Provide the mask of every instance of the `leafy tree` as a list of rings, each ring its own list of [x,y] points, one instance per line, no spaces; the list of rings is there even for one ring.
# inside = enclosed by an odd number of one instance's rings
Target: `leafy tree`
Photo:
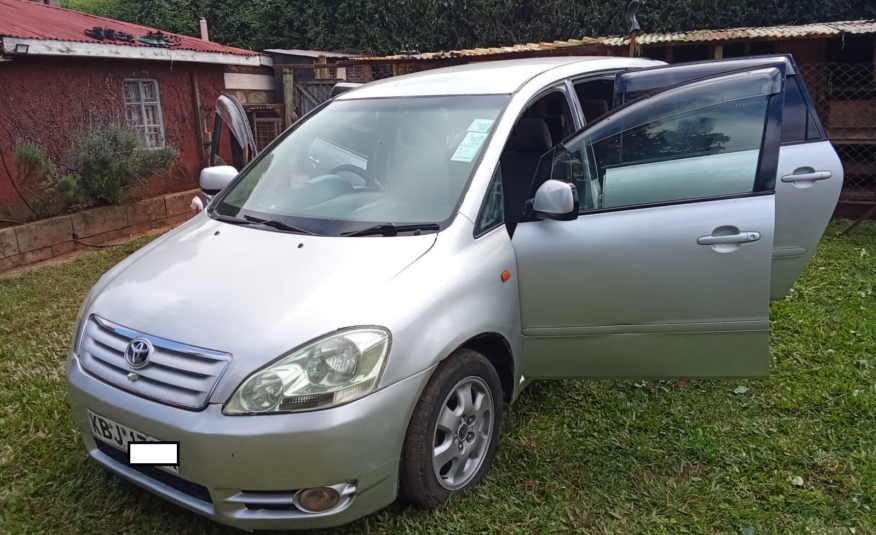
[[[210,38],[225,44],[246,48],[304,48],[338,50],[359,50],[381,53],[396,53],[402,43],[418,44],[423,51],[442,50],[566,39],[584,36],[619,35],[625,31],[625,0],[254,0],[244,3],[226,0],[66,0],[68,7],[109,16],[177,33],[198,35],[198,17],[205,16],[210,24]],[[638,18],[647,32],[660,32],[791,24],[876,17],[876,0],[643,0]]]

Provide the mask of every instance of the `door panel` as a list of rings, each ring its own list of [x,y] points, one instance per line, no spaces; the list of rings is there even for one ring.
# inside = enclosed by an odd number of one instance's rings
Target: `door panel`
[[[242,153],[242,157],[238,171],[251,161],[258,153],[252,133],[251,127],[244,109],[238,100],[229,94],[223,93],[217,100],[215,105],[216,115],[212,136],[210,165],[226,165],[219,155],[220,142],[223,124],[227,125],[233,140],[240,146]]]
[[[804,270],[816,248],[828,224],[838,201],[843,181],[843,167],[830,141],[824,141],[781,146],[776,185],[776,229],[772,268],[771,299],[783,299]],[[797,179],[817,174],[822,175],[817,180]]]
[[[802,80],[790,56],[766,56],[680,64],[669,67],[648,69],[617,74],[615,82],[615,106],[667,86],[715,73],[767,65],[784,66],[787,76],[783,122],[782,142],[776,187],[776,223],[770,299],[783,299],[801,274],[821,238],[838,199],[843,179],[842,165],[832,146],[823,139],[823,130]],[[789,178],[807,171],[830,173],[830,177],[817,182]],[[795,143],[812,141],[802,146]]]
[[[768,303],[770,263],[773,239],[774,195],[584,215],[573,222],[532,222],[519,225],[513,240],[518,259],[526,377],[594,377],[604,378],[760,376],[768,375]],[[760,240],[739,245],[737,250],[722,254],[713,246],[697,244],[699,238],[711,235],[715,229],[728,226],[760,233]]]
[[[571,181],[584,199],[582,215],[575,221],[527,221],[520,224],[512,240],[517,256],[524,341],[524,374],[529,377],[754,377],[768,374],[768,311],[775,214],[774,188],[781,121],[783,71],[773,68],[713,77],[685,84],[621,108],[589,126],[544,157],[537,176]]]

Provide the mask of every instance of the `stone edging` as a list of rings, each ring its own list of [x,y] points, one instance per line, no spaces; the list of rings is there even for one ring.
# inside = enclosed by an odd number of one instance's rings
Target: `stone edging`
[[[89,249],[88,245],[100,245],[114,240],[144,233],[155,228],[178,226],[198,213],[190,207],[193,196],[200,196],[200,189],[194,189],[126,204],[103,207],[17,226],[0,229],[0,272],[46,260],[82,249]]]

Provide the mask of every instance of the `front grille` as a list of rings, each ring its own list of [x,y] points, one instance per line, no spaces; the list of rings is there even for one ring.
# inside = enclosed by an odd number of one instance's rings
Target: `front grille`
[[[79,353],[80,360],[84,368],[93,374],[121,388],[158,401],[188,409],[200,409],[205,407],[212,391],[231,358],[230,354],[185,345],[131,330],[92,315],[88,320],[83,335]],[[126,347],[131,340],[139,337],[148,339],[154,348],[148,363],[140,369],[129,368],[124,355]]]
[[[212,504],[212,500],[209,492],[207,488],[155,467],[151,466],[144,466],[128,465],[127,460],[127,453],[106,444],[98,440],[95,440],[97,449],[115,461],[128,467],[158,482],[205,503]]]

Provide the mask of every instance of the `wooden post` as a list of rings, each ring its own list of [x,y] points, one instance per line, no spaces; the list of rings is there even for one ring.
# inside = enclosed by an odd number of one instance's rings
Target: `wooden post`
[[[723,59],[723,45],[714,45],[712,51],[713,60],[714,59]]]
[[[630,35],[629,57],[635,57],[635,47],[637,35],[637,32],[634,30]]]
[[[328,79],[329,77],[327,68],[317,68],[315,74],[315,79]],[[327,58],[323,55],[319,55],[316,61],[317,65],[327,65]]]
[[[285,127],[289,127],[297,118],[295,113],[294,90],[294,78],[292,69],[283,69],[282,81],[283,85],[283,99],[285,107]]]

